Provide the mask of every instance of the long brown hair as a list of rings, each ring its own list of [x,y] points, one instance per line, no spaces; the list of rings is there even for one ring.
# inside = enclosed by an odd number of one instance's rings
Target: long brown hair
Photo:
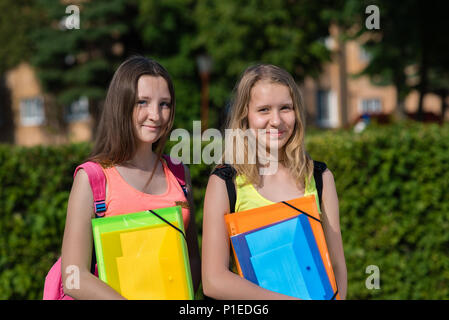
[[[248,118],[248,110],[251,94],[251,90],[258,81],[266,80],[271,82],[288,86],[293,103],[295,115],[295,126],[292,134],[283,149],[283,154],[281,155],[284,160],[284,164],[289,170],[295,180],[298,184],[306,178],[310,179],[313,173],[313,161],[306,152],[304,139],[305,133],[305,110],[301,94],[297,85],[293,78],[288,72],[281,68],[273,65],[265,64],[259,64],[247,68],[242,75],[234,90],[233,99],[231,103],[231,108],[228,116],[226,129],[238,129],[245,130],[249,129]],[[244,163],[244,164],[234,163],[233,166],[236,170],[238,174],[242,175],[246,178],[247,182],[258,185],[260,184],[260,176],[257,164]],[[225,146],[225,155],[230,152],[234,154],[238,152],[243,152],[243,159],[248,159],[248,149],[246,140],[243,140],[241,143],[246,147],[231,150]]]
[[[137,99],[137,86],[138,80],[142,75],[159,76],[165,79],[167,83],[171,98],[171,106],[170,119],[161,136],[152,146],[159,159],[160,159],[169,133],[173,125],[175,110],[175,93],[173,83],[168,73],[164,67],[154,60],[141,56],[132,56],[122,63],[116,71],[110,83],[99,123],[94,146],[89,158],[90,161],[94,161],[100,163],[103,167],[108,167],[121,164],[133,158],[137,150],[137,138],[133,123],[133,111],[135,107]]]

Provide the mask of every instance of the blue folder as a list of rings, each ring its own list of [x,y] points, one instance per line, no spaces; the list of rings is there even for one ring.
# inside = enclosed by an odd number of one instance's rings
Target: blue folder
[[[243,274],[244,278],[266,289],[302,299],[311,300],[329,300],[334,298],[334,293],[313,234],[308,217],[304,213],[292,218],[230,237]]]

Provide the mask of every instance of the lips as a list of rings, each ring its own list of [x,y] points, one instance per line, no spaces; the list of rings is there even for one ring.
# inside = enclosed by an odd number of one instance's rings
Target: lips
[[[155,131],[159,130],[160,126],[144,125],[141,126],[151,131]]]
[[[282,136],[285,132],[286,131],[282,130],[269,129],[268,131],[267,129],[267,134],[272,137],[278,137]]]

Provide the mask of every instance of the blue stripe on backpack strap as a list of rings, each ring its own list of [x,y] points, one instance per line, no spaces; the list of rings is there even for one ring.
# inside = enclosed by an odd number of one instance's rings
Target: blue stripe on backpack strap
[[[100,200],[102,201],[95,201],[95,214],[98,216],[102,217],[104,214],[106,210],[106,205],[105,200]]]
[[[186,185],[181,185],[181,187],[186,198],[187,198],[187,189]]]

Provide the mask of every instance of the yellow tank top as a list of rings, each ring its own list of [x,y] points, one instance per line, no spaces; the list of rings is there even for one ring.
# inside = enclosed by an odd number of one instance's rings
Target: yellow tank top
[[[245,179],[242,175],[238,175],[235,180],[236,190],[236,197],[235,212],[238,212],[260,207],[276,203],[267,199],[261,195],[251,183],[245,183]],[[320,206],[315,181],[313,175],[310,180],[306,179],[304,196],[314,195],[317,203],[317,207],[320,214],[321,214]]]

